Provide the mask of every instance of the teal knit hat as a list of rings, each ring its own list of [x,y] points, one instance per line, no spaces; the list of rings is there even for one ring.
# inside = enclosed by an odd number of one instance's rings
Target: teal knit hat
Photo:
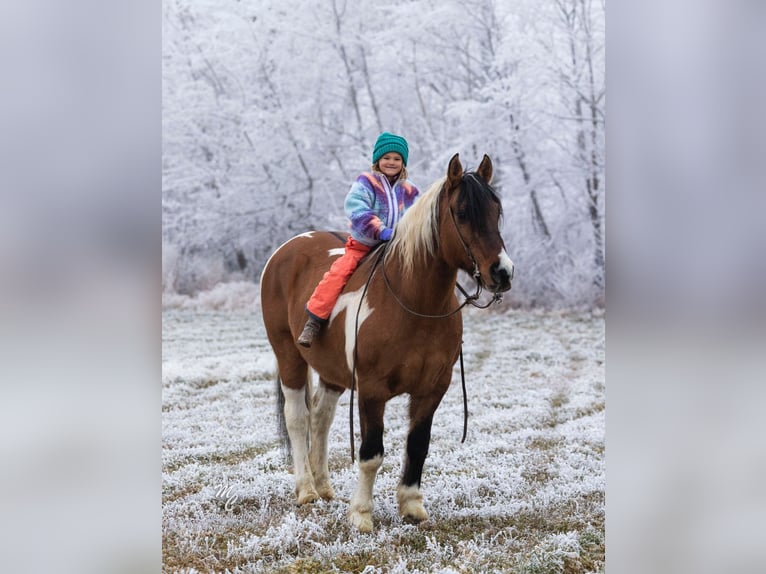
[[[401,155],[405,167],[406,167],[408,158],[408,146],[407,141],[402,137],[388,132],[384,132],[379,135],[375,144],[372,156],[372,163],[374,164],[384,155],[389,152],[395,152]]]

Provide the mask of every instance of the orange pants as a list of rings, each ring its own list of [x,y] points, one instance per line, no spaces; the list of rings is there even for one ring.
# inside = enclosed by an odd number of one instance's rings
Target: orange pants
[[[336,302],[346,283],[358,265],[359,262],[372,248],[349,237],[345,245],[345,253],[335,260],[315,289],[306,306],[307,310],[318,318],[324,320],[328,319]]]

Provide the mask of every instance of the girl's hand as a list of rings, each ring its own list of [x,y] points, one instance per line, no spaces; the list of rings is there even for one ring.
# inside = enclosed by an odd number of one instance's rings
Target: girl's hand
[[[393,231],[391,228],[385,228],[380,234],[380,239],[384,241],[387,241],[391,239]]]

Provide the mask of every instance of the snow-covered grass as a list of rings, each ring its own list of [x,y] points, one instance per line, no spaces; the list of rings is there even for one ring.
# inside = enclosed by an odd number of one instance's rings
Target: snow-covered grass
[[[529,312],[507,309],[465,311],[464,350],[470,412],[468,438],[462,445],[462,401],[458,366],[454,372],[453,383],[435,417],[430,451],[423,477],[423,493],[430,520],[417,526],[401,523],[395,497],[406,433],[406,396],[392,400],[386,410],[385,459],[375,485],[374,533],[363,536],[346,524],[346,514],[358,473],[350,460],[348,428],[348,393],[343,394],[330,434],[330,471],[337,498],[302,507],[294,506],[293,480],[277,444],[273,360],[256,303],[248,303],[244,309],[211,310],[200,304],[186,304],[168,300],[163,315],[163,560],[165,572],[354,572],[429,573],[484,572],[575,573],[604,571],[604,315]]]

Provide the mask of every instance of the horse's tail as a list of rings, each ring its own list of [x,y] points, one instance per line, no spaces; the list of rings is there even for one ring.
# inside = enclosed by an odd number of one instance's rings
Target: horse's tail
[[[285,414],[285,397],[282,389],[281,376],[277,370],[275,385],[276,383],[277,405],[277,431],[278,441],[284,460],[288,465],[292,464],[291,450],[289,436],[287,429]],[[313,394],[313,382],[312,369],[308,366],[306,384],[304,388],[305,392],[305,400],[307,408],[311,413],[311,401]]]

